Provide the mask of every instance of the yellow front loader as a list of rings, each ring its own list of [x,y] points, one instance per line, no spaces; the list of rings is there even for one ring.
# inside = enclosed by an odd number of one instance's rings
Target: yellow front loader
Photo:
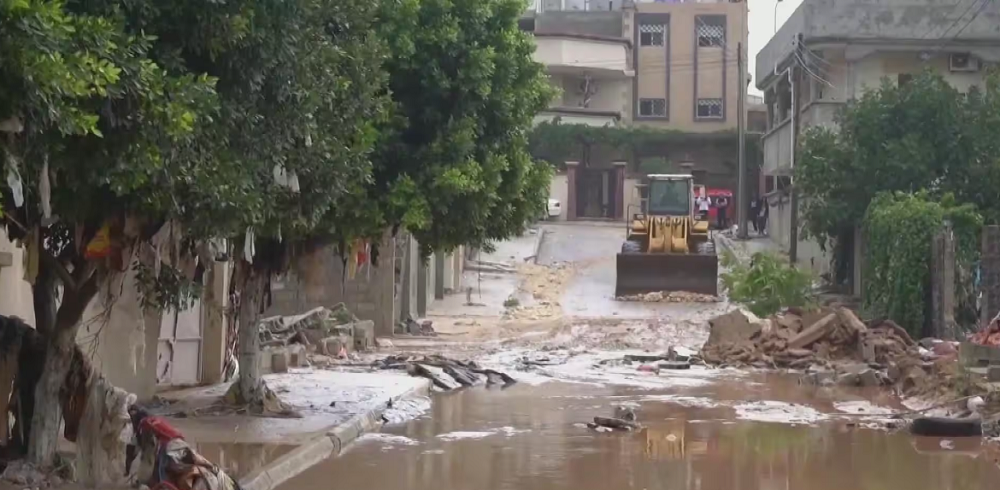
[[[661,292],[683,291],[712,295],[718,294],[718,262],[708,222],[696,216],[693,179],[691,175],[655,174],[646,177],[640,186],[642,203],[640,212],[633,214],[628,224],[627,237],[617,258],[616,296]]]

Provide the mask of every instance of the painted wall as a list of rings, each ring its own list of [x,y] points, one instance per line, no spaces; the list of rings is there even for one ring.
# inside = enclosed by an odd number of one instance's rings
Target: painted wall
[[[24,275],[23,260],[24,255],[22,249],[7,239],[6,232],[0,229],[0,252],[6,252],[11,253],[12,265],[7,267],[0,267],[0,314],[19,317],[34,326],[34,315],[32,301],[32,293],[30,285],[23,280]]]
[[[626,45],[621,42],[601,41],[569,37],[535,36],[536,50],[534,54],[534,60],[547,66],[556,65],[605,70],[619,70],[623,71],[629,68],[627,58],[628,51]]]
[[[635,120],[638,125],[662,127],[693,132],[713,132],[737,127],[736,111],[738,85],[743,77],[738,73],[737,44],[747,44],[747,4],[743,2],[736,3],[722,2],[716,3],[638,3],[632,28],[633,42],[636,52],[636,98],[667,98],[668,104],[669,120],[657,119]],[[724,47],[697,47],[696,32],[697,16],[724,15],[726,19],[726,38]],[[669,41],[665,46],[641,46],[638,35],[641,24],[666,22]],[[724,98],[725,118],[720,120],[696,119],[696,98]]]

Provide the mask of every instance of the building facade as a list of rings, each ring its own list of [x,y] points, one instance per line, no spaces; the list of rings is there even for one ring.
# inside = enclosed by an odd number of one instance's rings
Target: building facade
[[[738,50],[747,42],[747,10],[745,2],[715,1],[684,1],[648,3],[616,0],[605,2],[593,0],[538,0],[526,13],[520,25],[535,36],[535,60],[545,65],[551,82],[560,92],[549,109],[536,117],[536,123],[558,120],[561,124],[582,124],[598,127],[642,127],[690,134],[691,138],[676,138],[668,144],[651,146],[628,152],[606,147],[583,147],[556,163],[560,168],[550,187],[550,196],[564,203],[561,219],[624,219],[638,202],[635,184],[643,174],[659,172],[692,173],[701,184],[735,190],[737,163],[736,131],[738,124],[737,101],[741,83],[749,83],[749,73],[739,74]]]
[[[756,87],[764,92],[767,117],[763,141],[764,157],[760,192],[767,193],[771,207],[769,227],[775,240],[786,249],[790,245],[791,217],[788,193],[794,166],[792,100],[797,100],[799,130],[818,125],[834,127],[836,114],[845,103],[880,85],[883,79],[902,84],[925,69],[935,70],[960,91],[981,84],[988,68],[1000,60],[1000,8],[993,2],[976,0],[977,11],[934,0],[855,0],[851,1],[805,0],[756,57]],[[819,273],[829,272],[830,260],[814,241],[799,239],[798,261]],[[857,291],[860,284],[860,266],[856,263],[853,282]]]

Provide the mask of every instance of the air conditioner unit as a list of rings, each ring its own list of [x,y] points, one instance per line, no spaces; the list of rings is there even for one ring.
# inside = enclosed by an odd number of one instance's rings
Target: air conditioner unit
[[[949,55],[949,69],[953,72],[975,72],[979,70],[979,60],[967,53],[958,54],[957,53]]]

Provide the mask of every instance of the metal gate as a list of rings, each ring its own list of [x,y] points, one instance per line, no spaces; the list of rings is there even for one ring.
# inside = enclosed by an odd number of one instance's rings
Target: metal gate
[[[202,301],[196,301],[191,308],[181,311],[164,311],[161,318],[156,367],[157,385],[191,385],[201,382],[202,361],[203,313]]]

